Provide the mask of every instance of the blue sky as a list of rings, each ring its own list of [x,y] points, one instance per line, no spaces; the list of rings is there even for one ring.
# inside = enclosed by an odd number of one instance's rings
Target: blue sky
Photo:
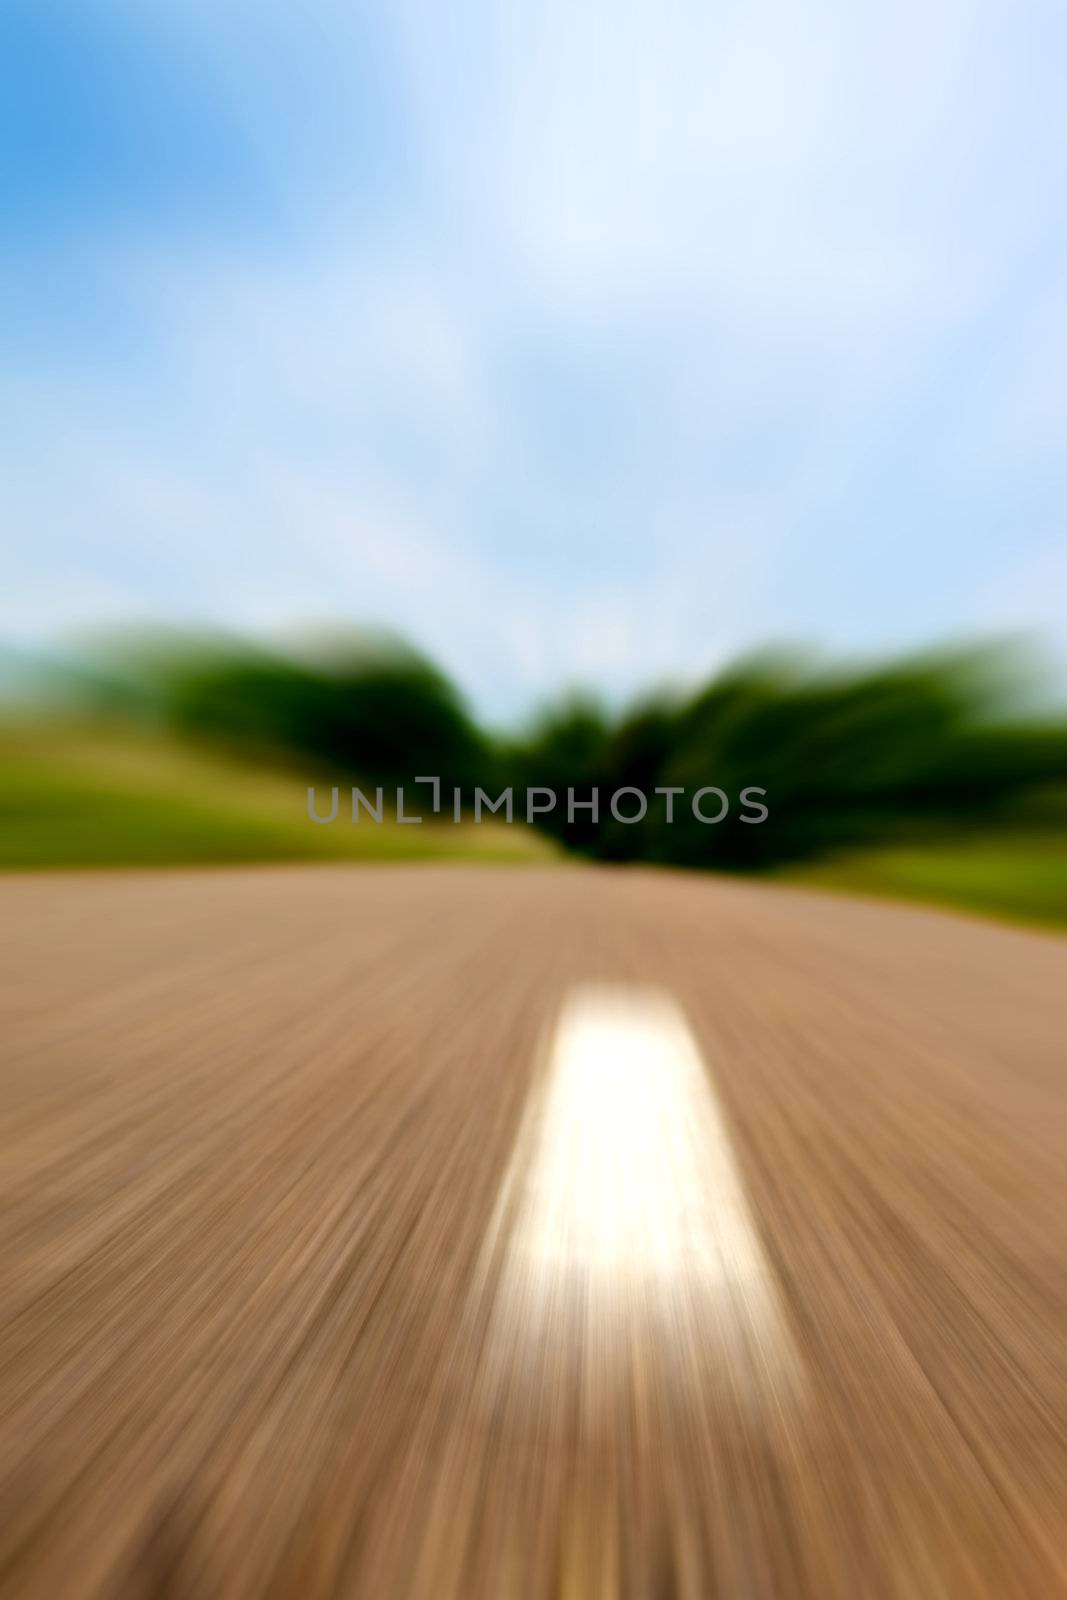
[[[579,679],[617,699],[652,681],[694,678],[739,650],[777,638],[876,651],[974,631],[1037,628],[1062,654],[1067,613],[1067,16],[1058,0],[833,0],[682,3],[678,0],[400,0],[383,8],[325,0],[284,7],[236,0],[8,0],[0,25],[0,310],[4,339],[0,484],[6,529],[0,639],[32,645],[87,622],[156,619],[269,631],[332,617],[393,626],[436,655],[487,715],[504,717]]]

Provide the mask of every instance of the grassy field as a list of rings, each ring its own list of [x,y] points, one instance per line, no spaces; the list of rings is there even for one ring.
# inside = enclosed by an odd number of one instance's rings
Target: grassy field
[[[492,823],[397,825],[387,819],[379,826],[364,818],[356,826],[345,820],[344,804],[336,823],[317,827],[306,817],[307,780],[215,756],[162,738],[134,738],[116,733],[22,727],[0,729],[0,868],[176,865],[280,860],[424,860],[454,858],[469,861],[517,862],[552,859],[557,850],[544,836],[521,824]]]
[[[886,848],[848,855],[827,862],[791,870],[782,875],[788,881],[917,901],[945,904],[994,917],[1053,927],[1067,927],[1067,836],[1034,832],[1027,835],[990,834],[941,843]]]

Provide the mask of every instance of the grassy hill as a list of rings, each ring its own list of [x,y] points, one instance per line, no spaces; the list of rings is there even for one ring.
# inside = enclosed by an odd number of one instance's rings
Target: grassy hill
[[[283,860],[425,860],[454,858],[469,861],[524,862],[550,859],[558,852],[551,842],[530,827],[491,822],[454,824],[447,822],[399,826],[391,821],[348,823],[343,803],[338,821],[328,826],[314,826],[306,816],[306,778],[216,755],[165,736],[139,737],[111,730],[15,725],[0,729],[0,868],[165,865]]]
[[[780,875],[788,881],[895,898],[943,904],[995,917],[1052,927],[1067,927],[1067,839],[1062,832],[1035,831],[1025,834],[986,833],[944,842],[887,847],[846,854],[824,861],[793,868]]]

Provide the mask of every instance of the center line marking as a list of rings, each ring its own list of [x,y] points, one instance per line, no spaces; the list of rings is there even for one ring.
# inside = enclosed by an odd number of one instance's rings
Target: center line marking
[[[724,1120],[704,1062],[680,1005],[662,990],[622,985],[577,987],[567,994],[551,1040],[544,1084],[534,1092],[502,1192],[494,1232],[505,1239],[496,1331],[508,1339],[523,1329],[538,1340],[577,1332],[568,1304],[579,1303],[585,1336],[655,1323],[658,1344],[680,1337],[758,1370],[762,1379],[798,1367],[773,1276],[746,1198]]]

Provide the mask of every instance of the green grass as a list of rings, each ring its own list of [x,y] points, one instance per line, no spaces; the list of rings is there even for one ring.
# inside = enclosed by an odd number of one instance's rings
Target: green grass
[[[345,820],[344,787],[338,821],[323,827],[309,822],[305,803],[308,780],[206,753],[162,737],[136,737],[118,732],[19,726],[0,729],[0,869],[166,865],[316,860],[386,861],[450,859],[493,862],[545,861],[557,854],[553,845],[530,827],[493,822],[453,824],[447,822],[400,826],[388,820],[377,826],[364,817],[356,826]]]
[[[944,904],[995,917],[1053,927],[1067,927],[1067,837],[1062,833],[1034,833],[1027,835],[990,834],[941,843],[890,847],[846,855],[781,874],[789,881],[918,901]]]

